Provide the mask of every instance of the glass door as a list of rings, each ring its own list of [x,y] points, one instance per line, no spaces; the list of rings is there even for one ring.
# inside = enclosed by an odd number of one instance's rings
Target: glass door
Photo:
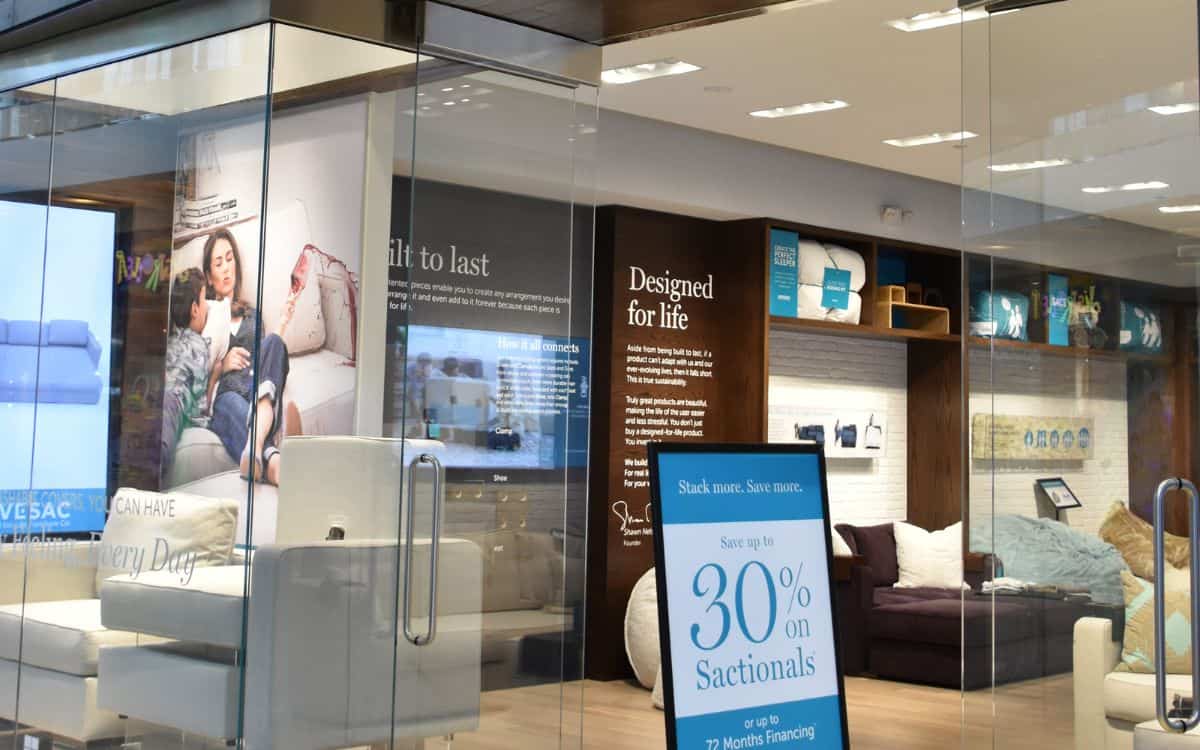
[[[1163,581],[1167,621],[1165,643],[1155,644],[1153,621],[1156,575],[1150,543],[1155,489],[1167,477],[1195,478],[1200,468],[1197,408],[1197,305],[1200,286],[1200,182],[1200,106],[1197,88],[1197,7],[1185,0],[1132,4],[1112,0],[977,4],[962,11],[963,218],[968,325],[964,379],[969,429],[968,485],[962,502],[971,546],[967,564],[988,574],[984,589],[963,593],[964,746],[1130,748],[1136,733],[1156,732],[1154,654],[1161,647],[1167,655],[1167,699],[1191,694],[1190,651],[1198,623],[1190,622],[1186,539],[1169,535]],[[1164,510],[1167,532],[1187,535],[1187,499],[1171,495]]]
[[[321,732],[330,746],[437,747],[453,738],[455,747],[572,747],[580,744],[584,533],[592,229],[591,162],[596,134],[595,90],[550,83],[430,55],[279,25],[274,28],[274,62],[263,293],[264,335],[278,335],[286,356],[282,437],[254,448],[272,485],[271,461],[279,460],[277,508],[268,509],[252,568],[245,716],[246,744],[287,731],[285,747],[297,747]],[[330,640],[343,645],[317,664],[314,654],[286,668],[283,661]],[[273,579],[294,612],[261,602]],[[263,630],[277,633],[265,652],[254,647],[257,611]],[[334,689],[306,675],[332,674]]]

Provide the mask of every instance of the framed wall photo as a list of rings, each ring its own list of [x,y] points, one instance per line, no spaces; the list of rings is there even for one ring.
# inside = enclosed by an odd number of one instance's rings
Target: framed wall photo
[[[668,750],[714,750],[771,746],[812,750],[846,750],[849,746],[835,609],[832,600],[832,556],[824,455],[817,444],[723,445],[649,443],[649,451],[665,711]]]
[[[1074,508],[1079,508],[1083,505],[1061,477],[1036,479],[1035,483],[1037,488],[1052,505],[1058,511]]]

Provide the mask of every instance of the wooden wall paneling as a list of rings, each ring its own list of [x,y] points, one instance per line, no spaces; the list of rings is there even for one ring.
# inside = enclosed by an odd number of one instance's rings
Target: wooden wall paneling
[[[754,442],[761,439],[766,396],[763,376],[767,325],[763,304],[766,294],[761,222],[726,225],[718,222],[624,207],[602,207],[597,214],[594,380],[597,398],[593,405],[589,511],[589,570],[587,676],[597,679],[622,679],[630,674],[624,651],[623,619],[630,591],[640,576],[653,565],[648,478],[644,473],[646,455],[640,432],[646,419],[631,410],[630,398],[657,411],[655,418],[676,420],[673,410],[697,411],[698,405],[672,405],[672,399],[703,401],[703,424],[690,427],[702,437],[667,437],[671,441]],[[684,298],[678,302],[689,317],[687,330],[656,325],[641,326],[630,324],[629,304],[636,299],[641,309],[661,310],[660,303],[672,304],[664,295],[630,289],[632,265],[652,275],[698,280],[713,276],[713,300]],[[649,381],[657,377],[628,370],[628,356],[695,359],[694,351],[711,351],[712,378],[691,375],[692,364],[661,365],[688,370],[686,387]]]
[[[962,437],[965,424],[962,406],[962,346],[943,343],[914,340],[908,343],[908,397],[907,420],[908,453],[907,476],[907,514],[909,522],[929,530],[942,529],[962,519],[961,483],[963,478]]]

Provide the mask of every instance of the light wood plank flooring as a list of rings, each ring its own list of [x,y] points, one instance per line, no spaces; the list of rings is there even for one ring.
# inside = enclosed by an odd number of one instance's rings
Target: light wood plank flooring
[[[1071,679],[1069,674],[1000,688],[995,691],[974,691],[963,698],[960,692],[863,678],[847,678],[846,688],[852,747],[856,750],[951,750],[955,748],[992,748],[1002,750],[1073,747]],[[590,682],[545,686],[484,693],[480,731],[460,734],[452,745],[455,750],[549,750],[559,747],[560,728],[564,729],[563,750],[658,750],[665,747],[662,713],[651,706],[649,692],[626,682]],[[579,739],[578,704],[583,701],[582,744]],[[436,750],[441,743],[431,740],[429,748]]]

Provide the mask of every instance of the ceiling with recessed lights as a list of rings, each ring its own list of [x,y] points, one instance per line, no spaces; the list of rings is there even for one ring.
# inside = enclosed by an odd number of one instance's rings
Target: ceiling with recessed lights
[[[796,9],[605,46],[605,68],[628,67],[651,61],[682,61],[700,70],[601,87],[602,107],[956,184],[964,184],[1043,204],[1200,237],[1200,212],[1159,210],[1200,206],[1200,124],[1195,3],[1190,0],[1073,0],[967,21],[935,15],[955,5],[953,0],[832,0]]]

